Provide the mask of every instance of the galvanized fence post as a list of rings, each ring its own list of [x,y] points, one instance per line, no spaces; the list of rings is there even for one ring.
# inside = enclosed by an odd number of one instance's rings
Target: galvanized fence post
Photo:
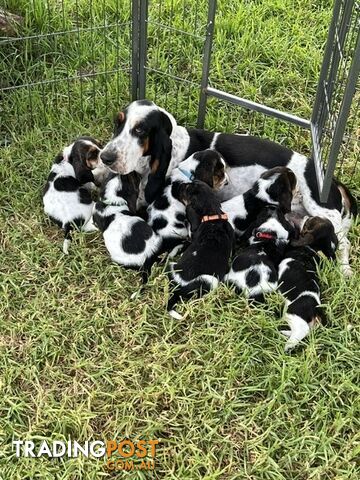
[[[320,200],[323,202],[327,201],[337,160],[346,126],[354,94],[356,89],[356,85],[360,72],[360,30],[358,33],[356,46],[348,76],[338,118],[335,127],[327,164],[326,172],[324,178],[322,190],[320,196]]]
[[[138,98],[139,78],[139,0],[132,0],[132,29],[131,33],[132,53],[131,77],[132,101],[137,100]]]
[[[140,0],[139,33],[139,99],[144,99],[146,96],[146,74],[147,52],[147,34],[148,12],[148,0]]]
[[[207,95],[206,88],[208,87],[208,83],[210,66],[212,45],[213,41],[214,27],[216,8],[216,0],[209,0],[206,37],[204,48],[202,71],[201,85],[200,90],[200,95],[197,120],[197,128],[203,128],[204,126],[206,111]]]

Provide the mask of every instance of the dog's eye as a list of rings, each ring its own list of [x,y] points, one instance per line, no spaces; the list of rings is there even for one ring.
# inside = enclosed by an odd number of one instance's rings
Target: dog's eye
[[[140,127],[135,127],[134,130],[135,134],[140,135],[144,133],[144,130]]]

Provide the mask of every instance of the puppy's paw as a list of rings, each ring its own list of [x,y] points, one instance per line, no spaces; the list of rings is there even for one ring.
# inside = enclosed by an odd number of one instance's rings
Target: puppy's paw
[[[64,239],[63,246],[62,250],[65,255],[68,255],[69,251],[69,248],[71,241],[70,239]]]
[[[345,265],[341,265],[341,270],[344,276],[345,277],[349,278],[350,277],[353,275],[353,271],[349,264]]]
[[[288,353],[294,349],[298,343],[298,341],[296,340],[288,340],[285,345],[284,349],[285,353]]]
[[[182,320],[184,317],[180,314],[174,310],[170,310],[169,313],[169,315],[173,318],[177,320]]]
[[[280,333],[287,338],[289,338],[291,334],[291,331],[289,330],[280,330]]]

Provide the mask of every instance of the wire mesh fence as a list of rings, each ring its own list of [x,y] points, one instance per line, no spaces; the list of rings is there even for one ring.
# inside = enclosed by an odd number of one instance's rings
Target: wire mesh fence
[[[323,200],[326,198],[337,159],[336,172],[339,178],[345,170],[349,177],[354,174],[357,168],[360,150],[360,132],[359,128],[360,108],[360,84],[359,80],[360,64],[360,2],[349,0],[337,0],[334,5],[333,17],[330,29],[312,117],[313,141],[313,153],[319,166],[319,175],[324,178]]]
[[[57,121],[72,117],[83,118],[87,117],[100,118],[116,105],[122,105],[130,100],[131,60],[131,2],[117,0],[100,2],[92,0],[86,2],[61,0],[60,2],[34,0],[30,2],[5,2],[4,10],[24,12],[23,22],[17,29],[16,36],[0,36],[0,60],[3,67],[0,78],[0,93],[2,100],[2,129],[4,135],[19,128],[20,118],[22,129],[35,126],[56,125]]]
[[[329,167],[327,178],[331,175],[337,155],[333,139],[340,138],[337,174],[353,175],[357,167],[359,154],[359,90],[351,104],[346,130],[340,136],[337,125],[348,117],[341,113],[350,73],[359,45],[359,2],[352,0],[336,0],[329,37],[312,117],[310,122],[311,99],[315,97],[318,69],[321,62],[321,52],[313,69],[290,73],[296,78],[297,73],[306,89],[289,93],[288,99],[276,93],[282,69],[292,70],[292,63],[287,57],[280,66],[272,63],[271,48],[282,41],[287,44],[284,53],[295,51],[290,37],[276,36],[274,27],[281,27],[273,22],[274,39],[262,38],[261,24],[241,25],[230,39],[222,34],[223,22],[232,22],[228,12],[225,21],[222,9],[218,11],[219,23],[215,22],[216,0],[73,0],[31,0],[5,0],[4,9],[25,15],[14,36],[0,36],[0,60],[3,67],[0,78],[0,89],[2,114],[1,131],[2,143],[18,129],[31,127],[56,128],[57,123],[75,118],[97,120],[110,119],[116,109],[134,99],[147,97],[173,113],[179,123],[188,126],[199,125],[209,129],[265,136],[307,154],[313,153],[318,165],[320,185],[323,179],[325,166]],[[255,58],[235,58],[232,52],[235,42],[252,45]],[[243,13],[249,4],[239,3],[233,13],[239,25],[247,20]],[[267,22],[272,16],[255,2],[250,7],[254,16],[264,15]],[[252,98],[240,98],[241,90],[254,92]],[[324,42],[326,32],[319,32],[318,42]],[[268,98],[272,109],[263,104]]]

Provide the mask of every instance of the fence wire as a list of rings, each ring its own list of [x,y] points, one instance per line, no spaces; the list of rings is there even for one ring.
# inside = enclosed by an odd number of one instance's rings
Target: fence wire
[[[348,177],[354,176],[358,167],[360,148],[360,131],[359,127],[360,111],[360,83],[359,79],[360,63],[360,2],[352,0],[336,0],[334,7],[333,18],[330,30],[321,73],[312,117],[313,129],[313,144],[314,154],[320,169],[320,176],[325,173],[324,186],[324,199],[328,190],[331,178],[335,169],[336,176],[340,178],[345,172]]]
[[[251,69],[247,68],[247,59],[239,59],[241,66],[235,70],[229,66],[239,61],[231,56],[232,40],[224,38],[220,25],[212,42],[213,28],[208,27],[216,6],[215,0],[90,0],[6,0],[3,8],[24,17],[14,36],[0,36],[0,61],[3,67],[0,77],[0,89],[2,116],[0,131],[3,142],[20,128],[31,128],[35,126],[52,129],[62,122],[76,118],[97,120],[111,117],[116,109],[128,103],[131,99],[147,97],[173,113],[181,125],[194,126],[199,122],[198,114],[203,115],[205,128],[265,136],[304,153],[311,153],[311,140],[321,175],[328,167],[338,129],[342,103],[347,90],[349,74],[359,44],[360,2],[352,0],[336,0],[332,35],[329,40],[311,121],[299,118],[307,128],[311,127],[312,139],[307,130],[278,119],[266,106],[259,104],[267,115],[258,112],[255,105],[244,108],[213,97],[219,74],[224,75],[227,91],[238,93],[243,81],[251,84]],[[359,135],[360,94],[358,81],[346,128],[341,141],[337,174],[353,175],[357,168],[360,154]],[[299,95],[277,100],[291,113],[292,103],[301,101]],[[266,73],[267,58],[260,71],[272,96],[274,88]],[[230,55],[231,63],[214,54],[221,46]],[[248,41],[262,33],[254,30],[247,39],[242,39],[243,32],[238,32],[236,42]],[[305,83],[315,90],[317,79],[309,76]]]
[[[19,128],[19,119],[21,119],[21,128],[39,126],[56,125],[56,121],[64,121],[68,118],[100,118],[107,115],[109,111],[130,100],[131,58],[131,1],[105,0],[101,2],[92,0],[87,2],[62,0],[58,1],[51,0],[23,2],[5,2],[4,9],[23,16],[22,23],[18,25],[14,36],[0,36],[0,61],[3,67],[0,77],[0,92],[2,107],[1,133],[8,134]]]

